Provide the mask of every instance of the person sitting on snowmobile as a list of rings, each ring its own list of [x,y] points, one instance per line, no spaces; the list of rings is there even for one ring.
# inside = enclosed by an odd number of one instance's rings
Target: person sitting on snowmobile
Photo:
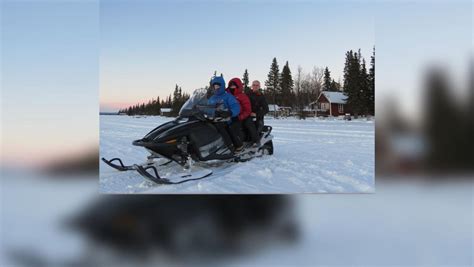
[[[224,123],[220,122],[215,123],[217,129],[222,136],[227,146],[231,148],[231,150],[238,152],[243,149],[243,144],[239,132],[238,117],[240,113],[240,106],[238,102],[234,96],[226,92],[225,87],[225,79],[221,76],[215,76],[211,81],[211,89],[213,90],[213,94],[208,100],[208,104],[216,106],[215,117],[230,118],[228,122],[228,128]]]
[[[248,131],[251,141],[254,147],[258,147],[258,143],[256,129],[254,124],[250,116],[251,112],[251,104],[249,99],[247,95],[243,93],[243,86],[242,81],[238,78],[234,78],[229,81],[227,91],[231,93],[239,102],[241,111],[238,117],[239,121],[235,123],[238,123],[240,127],[242,127]]]
[[[254,80],[251,85],[252,89],[248,96],[250,100],[252,108],[252,111],[251,116],[255,121],[256,128],[258,133],[263,129],[264,123],[264,115],[268,113],[269,111],[268,105],[264,95],[263,94],[260,89],[260,83],[258,80]]]

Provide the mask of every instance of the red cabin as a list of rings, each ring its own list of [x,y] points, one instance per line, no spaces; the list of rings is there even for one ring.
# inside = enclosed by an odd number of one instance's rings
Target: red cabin
[[[315,102],[310,103],[311,107],[316,109],[319,115],[334,116],[338,116],[343,115],[347,113],[351,113],[352,112],[350,108],[347,104],[347,96],[342,92],[322,91],[318,98]]]

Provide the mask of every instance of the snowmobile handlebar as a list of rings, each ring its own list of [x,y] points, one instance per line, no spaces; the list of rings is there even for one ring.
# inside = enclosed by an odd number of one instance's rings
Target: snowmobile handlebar
[[[212,105],[197,105],[192,108],[193,109],[188,109],[184,112],[181,113],[179,117],[183,118],[184,117],[194,117],[199,120],[203,121],[220,122],[226,122],[230,120],[231,119],[231,115],[230,111],[221,109]]]

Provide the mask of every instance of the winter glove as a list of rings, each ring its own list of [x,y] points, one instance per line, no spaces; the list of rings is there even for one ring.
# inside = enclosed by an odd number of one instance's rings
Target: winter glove
[[[256,113],[252,112],[250,115],[250,117],[249,117],[251,121],[255,122],[256,120]]]
[[[232,115],[230,111],[224,110],[216,110],[215,113],[215,117],[219,117],[226,118],[230,117]]]

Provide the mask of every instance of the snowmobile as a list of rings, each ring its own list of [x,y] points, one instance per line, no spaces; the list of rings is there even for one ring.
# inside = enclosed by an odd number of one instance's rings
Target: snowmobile
[[[248,137],[244,138],[244,150],[236,155],[225,143],[223,138],[214,124],[225,122],[231,118],[223,118],[216,115],[223,107],[208,105],[207,100],[210,95],[209,91],[205,89],[197,89],[182,107],[177,118],[161,125],[152,130],[141,139],[133,141],[132,145],[143,147],[150,152],[146,162],[142,164],[125,165],[120,158],[109,159],[101,158],[106,164],[120,171],[136,170],[141,175],[148,180],[158,184],[178,184],[207,177],[212,174],[212,170],[202,166],[206,162],[241,162],[265,155],[273,155],[272,126],[264,126],[259,132],[260,141],[257,147],[252,146],[248,141]],[[176,163],[182,167],[182,173],[177,174],[175,179],[160,176],[158,169],[171,163]]]

